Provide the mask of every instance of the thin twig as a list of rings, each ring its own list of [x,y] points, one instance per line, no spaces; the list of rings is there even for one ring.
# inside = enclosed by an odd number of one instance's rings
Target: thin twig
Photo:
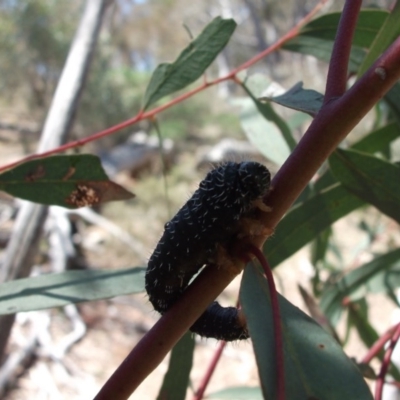
[[[393,335],[394,331],[396,327],[391,327],[391,328],[387,330],[384,334],[380,336],[378,340],[371,346],[367,353],[362,360],[361,363],[365,364],[369,364],[374,357],[377,357],[382,350],[385,345],[390,339]]]
[[[382,361],[381,369],[376,382],[375,391],[375,400],[382,400],[383,387],[385,382],[385,377],[390,365],[391,361],[391,357],[394,349],[400,337],[400,322],[396,327],[388,348],[386,351],[383,362]]]
[[[204,394],[210,381],[212,376],[221,357],[223,351],[226,345],[226,341],[222,341],[219,345],[218,349],[217,349],[211,362],[207,369],[206,373],[200,385],[193,398],[193,400],[199,400],[203,399]]]

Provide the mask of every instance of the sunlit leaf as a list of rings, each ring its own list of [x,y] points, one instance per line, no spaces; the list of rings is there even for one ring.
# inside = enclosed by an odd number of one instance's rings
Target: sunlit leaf
[[[221,390],[217,392],[207,395],[207,399],[224,400],[263,400],[262,392],[259,387],[251,387],[239,386],[237,387],[233,387]]]
[[[280,130],[274,122],[265,118],[259,111],[254,103],[249,99],[241,99],[240,105],[242,106],[240,117],[241,123],[245,133],[249,140],[265,157],[278,165],[282,165],[289,155],[290,153],[290,149]],[[239,100],[235,101],[237,105]]]
[[[265,118],[267,123],[270,122],[275,125],[274,132],[277,127],[289,150],[293,150],[297,144],[288,125],[274,110],[271,105],[260,101],[258,98],[262,92],[266,89],[270,82],[264,75],[258,74],[253,74],[243,82],[243,87],[253,102],[259,113]],[[269,154],[268,158],[272,159],[271,156],[274,152],[271,148],[282,147],[281,151],[285,152],[286,146],[282,145],[282,140],[277,138],[275,141],[271,135],[277,136],[276,133],[271,133],[271,128],[267,133],[266,131],[264,136],[268,136],[270,141],[274,141],[268,147],[259,135],[256,134],[251,127],[251,123],[247,120],[243,121],[243,113],[241,119],[242,124],[249,139],[254,144],[265,154],[268,152]]]
[[[54,274],[50,274],[16,280],[0,284],[0,314],[11,314],[23,311],[30,311],[63,306],[68,304],[109,298],[121,295],[142,292],[144,291],[144,280],[145,268],[130,268],[110,271],[94,270],[70,271]]]
[[[75,208],[94,205],[108,201],[131,199],[134,195],[119,185],[109,180],[101,165],[100,160],[97,156],[87,154],[85,155],[61,155],[37,159],[22,163],[0,175],[0,189],[16,197],[38,203],[50,205],[57,205],[69,208]]]

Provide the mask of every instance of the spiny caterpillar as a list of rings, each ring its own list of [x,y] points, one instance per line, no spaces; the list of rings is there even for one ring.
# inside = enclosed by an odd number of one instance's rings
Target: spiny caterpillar
[[[166,312],[182,294],[195,274],[207,263],[215,263],[218,246],[227,249],[240,232],[240,219],[251,216],[256,207],[254,203],[258,201],[268,192],[270,184],[270,174],[266,167],[256,162],[243,162],[239,163],[229,162],[209,172],[194,194],[172,219],[165,226],[165,230],[152,255],[149,260],[145,280],[145,287],[154,309],[162,314]],[[238,318],[238,310],[234,307],[223,308],[218,302],[213,302],[189,330],[200,335],[228,341],[249,338],[248,332]]]

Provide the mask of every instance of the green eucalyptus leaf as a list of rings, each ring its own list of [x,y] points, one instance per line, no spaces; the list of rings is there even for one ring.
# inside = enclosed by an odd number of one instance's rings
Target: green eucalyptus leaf
[[[326,14],[313,20],[302,28],[300,34],[295,37],[284,44],[283,48],[288,50],[311,55],[325,62],[329,62],[331,55],[338,24],[342,13],[336,13]],[[366,50],[371,46],[375,38],[385,22],[389,14],[387,11],[367,9],[361,11],[358,18],[353,40],[353,45],[350,56],[349,67],[349,71],[357,71],[364,59],[366,54]]]
[[[376,35],[371,45],[369,46],[369,50],[364,60],[359,69],[358,73],[358,77],[362,76],[366,71],[374,62],[386,49],[400,34],[400,26],[399,22],[400,16],[400,2],[396,1],[394,6],[389,15],[385,19],[379,31]],[[376,21],[370,21],[370,25],[376,23]]]
[[[69,208],[75,208],[95,205],[106,201],[125,200],[135,196],[119,185],[109,180],[101,165],[100,160],[97,156],[85,154],[83,155],[60,155],[36,159],[22,163],[0,175],[0,189],[16,197],[47,205],[57,205]]]
[[[173,63],[168,63],[160,64],[156,69],[153,74],[144,96],[143,109],[146,109],[160,99],[189,85],[200,77],[227,44],[236,27],[235,21],[231,19],[223,19],[217,16],[213,21],[206,26],[199,36],[190,43]]]
[[[292,255],[326,229],[330,227],[332,223],[365,204],[364,202],[356,196],[351,194],[340,184],[334,184],[307,200],[294,206],[285,216],[278,225],[274,234],[264,245],[263,251],[267,258],[272,269]]]
[[[378,158],[372,155],[352,150],[342,150],[338,149],[332,155],[329,160],[330,168],[335,176],[346,188],[350,192],[356,195],[361,199],[373,205],[387,215],[400,222],[400,193],[399,189],[400,175],[400,166]]]
[[[373,398],[359,370],[352,360],[347,357],[338,343],[323,329],[316,322],[290,303],[283,297],[279,295],[279,302],[283,334],[285,379],[285,395],[287,399],[296,400],[313,399],[336,400],[340,399],[345,400],[361,399],[366,400]],[[265,400],[277,400],[276,385],[276,373],[275,348],[271,304],[267,282],[264,277],[253,264],[249,264],[245,269],[240,292],[240,298],[255,352],[263,394]]]
[[[73,271],[66,271],[61,273],[41,275],[37,277],[33,277],[15,280],[0,284],[0,315],[9,314],[25,311],[30,311],[63,306],[74,303],[104,299],[127,294],[144,292],[144,282],[145,268],[130,268],[110,271],[95,270]]]
[[[261,102],[265,102],[270,101],[281,105],[285,107],[306,113],[312,116],[316,115],[320,109],[323,103],[324,95],[314,90],[307,89],[303,89],[303,83],[299,82],[286,92],[280,96],[270,97],[262,97],[259,99]]]
[[[193,361],[193,355],[195,344],[194,336],[191,332],[187,332],[173,348],[169,362],[168,370],[165,375],[163,381],[162,386],[156,400],[185,400]]]
[[[251,387],[239,386],[237,387],[233,387],[221,390],[217,392],[207,395],[207,399],[224,400],[263,400],[262,392],[259,387]]]
[[[260,103],[264,108],[262,115],[254,102],[249,99],[241,99],[240,105],[243,107],[240,114],[240,120],[245,133],[250,142],[267,158],[278,165],[282,165],[289,155],[291,150],[283,136],[281,131],[273,120],[264,118],[267,111],[266,109],[271,106]],[[235,102],[238,103],[239,99]]]
[[[396,284],[392,279],[396,276],[397,284],[400,285],[400,249],[396,249],[385,254],[378,256],[373,260],[344,275],[341,279],[334,283],[329,285],[323,292],[321,297],[320,306],[324,313],[333,323],[337,322],[343,309],[343,300],[348,297],[349,299],[356,300],[360,298],[360,288],[365,295],[367,289],[372,287],[379,291],[384,291],[390,288],[394,288]],[[374,286],[379,284],[374,279],[379,279],[380,286]]]
[[[364,9],[359,12],[352,45],[364,48],[369,48],[388,17],[389,13],[385,10],[371,9]],[[326,14],[312,20],[301,29],[301,35],[319,38],[332,41],[335,39],[337,29],[341,16],[341,12],[335,12],[333,13]]]
[[[399,125],[395,122],[391,122],[386,125],[375,130],[371,132],[365,136],[357,142],[351,146],[351,149],[367,153],[373,153],[377,152],[382,151],[392,142],[396,139],[400,137],[400,129]]]

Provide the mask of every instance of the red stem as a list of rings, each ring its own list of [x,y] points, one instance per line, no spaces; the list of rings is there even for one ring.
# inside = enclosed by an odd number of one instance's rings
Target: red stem
[[[388,348],[386,351],[384,358],[378,378],[376,382],[375,391],[375,400],[381,400],[382,396],[385,377],[391,362],[391,357],[394,349],[400,337],[400,322],[396,327]]]
[[[193,400],[199,400],[203,399],[204,394],[213,374],[220,359],[223,351],[226,345],[226,341],[222,341],[219,346],[215,354],[199,387],[199,388],[193,398]]]
[[[378,356],[378,355],[382,350],[384,346],[390,339],[393,335],[395,328],[396,327],[392,327],[384,333],[372,346],[364,357],[361,362],[365,364],[369,364],[374,357]]]
[[[328,70],[324,103],[325,104],[334,99],[343,95],[346,89],[348,65],[351,50],[352,40],[361,6],[363,0],[351,0],[346,2],[339,23],[329,66],[329,72]]]
[[[271,302],[273,322],[276,357],[277,381],[277,388],[278,400],[285,400],[285,386],[283,342],[283,337],[278,296],[275,285],[272,271],[264,255],[260,249],[252,245],[249,245],[249,252],[253,254],[258,260],[262,266],[267,278]]]

